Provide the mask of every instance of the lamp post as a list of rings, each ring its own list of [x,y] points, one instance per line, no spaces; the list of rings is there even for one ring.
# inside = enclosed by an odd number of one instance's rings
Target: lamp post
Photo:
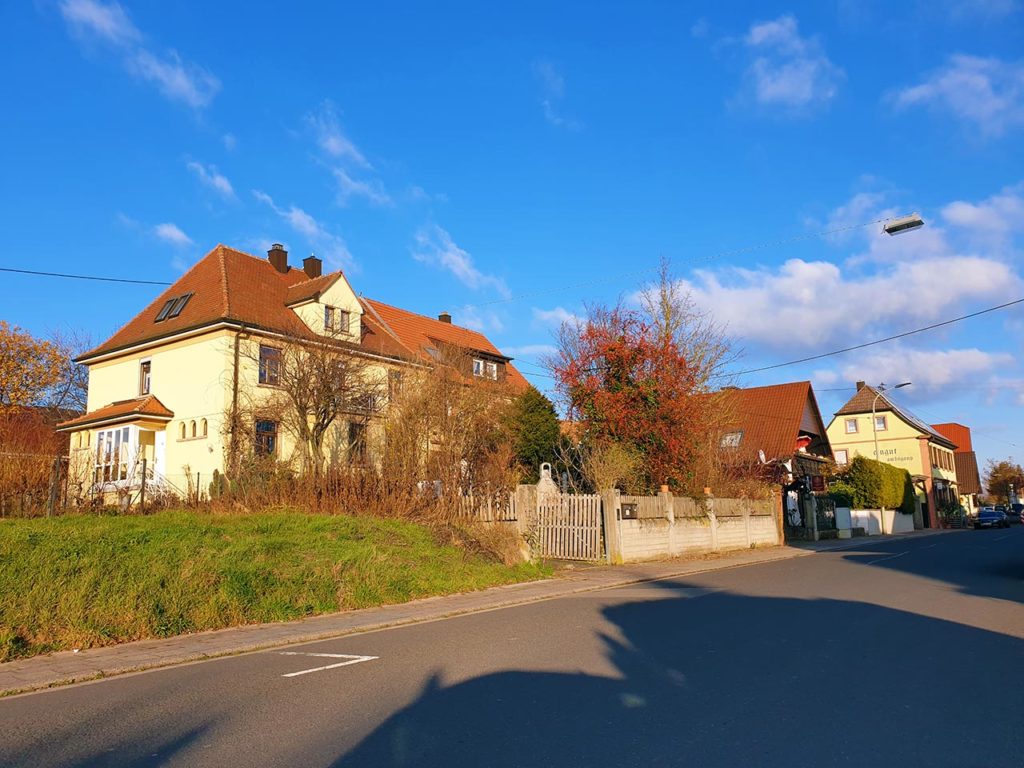
[[[880,383],[876,389],[876,394],[873,401],[872,408],[872,422],[874,445],[875,460],[880,462],[880,457],[878,443],[876,412],[877,401],[888,389],[884,383]],[[879,519],[880,534],[884,534],[884,506],[880,504],[880,521]],[[909,386],[912,382],[906,381],[891,388],[897,389]]]

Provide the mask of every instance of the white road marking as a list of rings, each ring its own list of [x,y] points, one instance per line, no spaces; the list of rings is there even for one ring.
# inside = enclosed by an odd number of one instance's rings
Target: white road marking
[[[869,561],[865,564],[872,564],[886,560],[893,559],[900,556],[907,554],[907,552],[906,551]]]
[[[994,541],[1000,541],[1004,539],[1008,538],[1016,534],[1007,534],[1002,536],[1001,536],[994,539]]]
[[[328,670],[341,667],[378,659],[380,657],[372,656],[362,656],[347,654],[313,653],[301,652],[279,652],[279,655],[345,659],[345,661],[318,667],[306,669],[291,673],[283,674],[282,677],[294,677],[310,673]]]

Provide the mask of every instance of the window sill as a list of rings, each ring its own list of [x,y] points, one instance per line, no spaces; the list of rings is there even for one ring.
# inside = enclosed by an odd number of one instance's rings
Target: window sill
[[[182,438],[176,438],[176,442],[180,443],[189,442],[200,441],[208,439],[208,435],[203,435],[199,436]]]

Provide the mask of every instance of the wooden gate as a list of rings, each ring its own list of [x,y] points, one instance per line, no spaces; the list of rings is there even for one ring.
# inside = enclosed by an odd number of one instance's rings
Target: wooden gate
[[[532,543],[535,553],[543,558],[596,561],[603,558],[602,521],[601,497],[597,495],[553,494],[541,494],[537,505],[531,533]]]

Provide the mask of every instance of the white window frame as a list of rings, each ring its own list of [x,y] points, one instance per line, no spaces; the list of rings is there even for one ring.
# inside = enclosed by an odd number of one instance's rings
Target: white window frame
[[[139,395],[148,395],[152,393],[152,361],[150,357],[139,361]],[[148,370],[145,369],[148,365]]]
[[[132,425],[115,427],[96,431],[96,449],[94,455],[94,469],[93,478],[95,483],[100,486],[122,483],[128,480],[134,470],[132,465],[138,454],[138,428]]]
[[[859,426],[858,419],[855,417],[851,418],[845,418],[844,423],[845,434],[855,434],[859,433]]]
[[[885,414],[877,414],[875,417],[874,430],[879,432],[883,431],[887,431],[887,419]],[[879,421],[882,424],[879,427]]]
[[[473,375],[477,377],[484,377],[484,360],[479,358],[473,358]]]
[[[847,449],[836,449],[834,452],[834,456],[836,464],[842,466],[848,464],[849,458]]]
[[[324,305],[324,331],[335,331],[336,319],[337,311],[335,307],[328,305]]]
[[[497,381],[498,377],[498,367],[497,363],[490,361],[485,361],[485,367],[486,377],[492,380]]]

